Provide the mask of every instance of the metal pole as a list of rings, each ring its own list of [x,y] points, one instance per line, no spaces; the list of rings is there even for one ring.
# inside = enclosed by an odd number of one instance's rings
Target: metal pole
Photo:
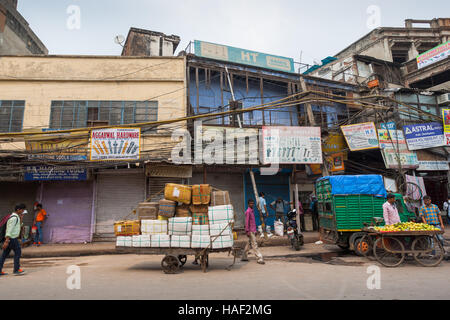
[[[233,101],[236,101],[235,98],[233,87],[231,83],[231,82],[227,66],[225,66],[225,69],[227,73],[227,77],[228,81],[232,96]],[[239,128],[242,128],[242,126],[241,122],[240,117],[239,115],[234,115],[237,117],[238,121]]]
[[[254,192],[257,206],[259,212],[261,224],[262,227],[265,240],[269,239],[268,238],[266,231],[266,229],[262,212],[258,195],[258,193],[255,180],[253,171],[250,168],[250,175],[252,182]]]

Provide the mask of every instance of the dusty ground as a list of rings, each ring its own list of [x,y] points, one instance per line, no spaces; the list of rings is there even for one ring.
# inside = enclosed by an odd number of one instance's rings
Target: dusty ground
[[[81,257],[22,259],[22,266],[27,271],[26,275],[18,277],[10,275],[0,278],[0,299],[51,299],[232,299],[284,300],[305,299],[450,299],[450,263],[444,260],[438,268],[426,268],[418,266],[414,261],[409,261],[400,267],[391,269],[380,266],[375,262],[346,253],[344,254],[334,246],[308,244],[299,252],[292,251],[289,247],[271,247],[261,248],[266,259],[266,265],[258,265],[252,256],[249,262],[237,262],[230,272],[224,269],[232,263],[232,258],[224,254],[211,254],[209,271],[203,274],[199,267],[192,265],[192,257],[188,257],[188,261],[181,273],[173,275],[165,275],[161,270],[160,262],[163,256],[135,255],[110,255]],[[67,273],[69,266],[78,266],[81,273],[81,289],[68,290],[67,285],[68,278],[72,275]],[[367,273],[373,265],[380,267],[380,280],[381,289],[368,290],[367,281],[372,274]],[[8,260],[3,271],[11,272],[12,261]]]

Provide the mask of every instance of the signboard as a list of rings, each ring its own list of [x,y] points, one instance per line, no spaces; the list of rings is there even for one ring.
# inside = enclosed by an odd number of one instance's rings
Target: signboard
[[[443,114],[444,133],[445,139],[445,144],[448,146],[450,146],[450,109],[444,109],[442,110]]]
[[[418,161],[416,153],[408,150],[403,134],[402,130],[392,130],[378,129],[379,142],[386,168],[391,169],[397,169],[401,166],[405,169],[414,169],[418,167]],[[399,159],[401,161],[399,166]]]
[[[406,125],[403,127],[405,135],[409,150],[416,150],[442,146],[445,145],[444,135],[443,130],[443,126],[439,123],[434,122],[432,123],[419,124],[411,125]]]
[[[326,159],[327,163],[327,167],[329,172],[335,173],[336,172],[340,172],[345,170],[344,161],[344,153],[338,153],[332,155]]]
[[[449,163],[446,161],[423,161],[419,160],[419,166],[417,170],[420,171],[448,171],[450,170]]]
[[[389,122],[385,123],[380,123],[381,130],[382,129],[396,130],[396,123],[394,122]]]
[[[292,58],[270,55],[258,52],[222,45],[196,40],[194,41],[195,53],[197,56],[219,60],[241,64],[243,64],[286,72],[295,73],[294,62]]]
[[[417,61],[418,69],[420,69],[430,65],[437,62],[445,59],[450,56],[450,41],[447,42],[436,47],[422,54],[417,57]]]
[[[351,151],[356,151],[379,148],[379,146],[376,128],[374,122],[370,122],[366,123],[357,124],[353,125],[341,126],[341,129],[344,135],[348,145]]]
[[[125,161],[130,160],[139,160],[140,154],[140,128],[113,128],[107,129],[92,130],[91,135],[90,161],[114,160],[118,161],[123,160]]]
[[[28,157],[29,160],[39,160],[62,161],[83,161],[87,160],[87,153],[89,141],[88,137],[89,133],[88,131],[75,133],[66,133],[62,134],[55,131],[55,134],[35,135],[29,138],[25,138],[25,142],[26,150],[29,152]],[[43,131],[51,131],[48,129],[43,129]],[[56,136],[53,140],[52,136]]]
[[[321,142],[321,134],[320,127],[269,127],[263,126],[262,129],[263,149],[262,162],[265,164],[277,163],[282,164],[323,164]]]
[[[57,168],[50,166],[30,166],[25,168],[26,171],[24,177],[24,181],[82,181],[87,180],[87,169],[71,169]]]

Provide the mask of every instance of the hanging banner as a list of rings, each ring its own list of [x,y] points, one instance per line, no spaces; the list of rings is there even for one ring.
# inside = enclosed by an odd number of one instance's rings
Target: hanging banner
[[[401,164],[401,168],[408,169],[416,169],[419,165],[417,155],[416,153],[408,150],[405,138],[401,130],[391,130],[379,129],[378,132],[379,142],[386,168],[391,169],[399,169]]]
[[[447,146],[450,146],[450,109],[444,109],[442,110],[443,114],[444,130],[445,142]]]
[[[344,153],[337,153],[327,157],[327,167],[329,172],[334,172],[332,173],[344,171],[345,170],[344,161]]]
[[[264,164],[322,164],[321,132],[320,127],[267,127],[263,126],[262,129],[263,149],[263,153],[261,158]]]
[[[347,149],[347,144],[343,135],[341,134],[336,134],[332,133],[327,136],[323,141],[322,147],[322,151],[326,154],[344,153],[344,160],[347,160],[348,156],[348,152],[346,151],[342,151]]]
[[[382,129],[396,130],[396,123],[394,122],[389,122],[385,123],[380,123],[381,130]]]
[[[445,59],[450,56],[450,41],[446,42],[446,43],[439,45],[432,49],[427,51],[416,58],[417,60],[418,69],[420,69]]]
[[[90,161],[94,161],[123,160],[125,161],[130,160],[139,160],[140,156],[140,128],[114,128],[110,129],[106,129],[92,130],[91,135]]]
[[[432,123],[419,124],[411,125],[406,125],[403,127],[409,151],[410,150],[417,150],[424,149],[446,145],[445,144],[443,128],[442,124],[434,122]]]
[[[367,122],[369,123],[364,123],[352,125],[340,126],[349,147],[351,151],[356,151],[379,148],[377,133],[374,122]]]

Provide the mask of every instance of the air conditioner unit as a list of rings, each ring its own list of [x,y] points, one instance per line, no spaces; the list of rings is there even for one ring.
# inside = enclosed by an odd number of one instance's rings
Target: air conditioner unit
[[[439,105],[443,104],[450,103],[450,93],[446,93],[446,94],[441,95],[437,97],[437,100]]]

